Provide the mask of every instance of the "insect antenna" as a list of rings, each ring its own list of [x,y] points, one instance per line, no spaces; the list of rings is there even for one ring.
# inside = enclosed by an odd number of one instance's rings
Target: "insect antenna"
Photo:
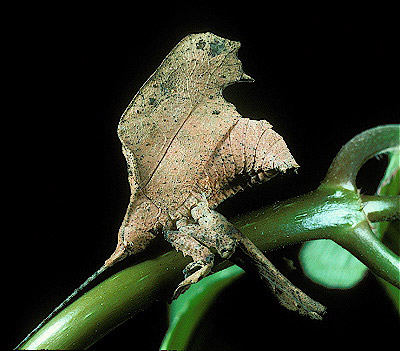
[[[76,289],[59,305],[43,320],[18,344],[14,350],[18,349],[34,334],[51,319],[63,309],[68,306],[72,299],[74,298],[94,280],[109,267],[104,265],[93,274],[83,283]]]

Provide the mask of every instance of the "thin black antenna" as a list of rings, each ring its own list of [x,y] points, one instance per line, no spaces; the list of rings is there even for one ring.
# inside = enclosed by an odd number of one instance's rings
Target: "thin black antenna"
[[[51,319],[69,304],[72,299],[77,295],[84,289],[95,279],[109,267],[104,265],[93,274],[82,284],[76,289],[58,306],[43,320],[39,324],[35,329],[34,329],[19,343],[14,350],[18,349],[35,333]]]

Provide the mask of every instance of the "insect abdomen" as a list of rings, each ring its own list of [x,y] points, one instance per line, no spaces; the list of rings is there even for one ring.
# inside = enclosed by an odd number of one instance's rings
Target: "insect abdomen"
[[[260,121],[252,120],[245,118],[241,118],[230,131],[227,136],[211,157],[204,171],[208,180],[207,184],[210,191],[209,202],[211,206],[216,206],[228,197],[233,195],[244,188],[247,185],[266,181],[280,172],[284,172],[288,169],[298,167],[286,144],[281,136],[273,130],[271,124],[264,120]]]

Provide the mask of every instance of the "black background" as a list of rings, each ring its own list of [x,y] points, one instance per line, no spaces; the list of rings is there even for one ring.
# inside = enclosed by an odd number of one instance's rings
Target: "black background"
[[[4,171],[9,179],[4,183],[6,210],[4,271],[12,310],[6,318],[14,324],[13,332],[7,341],[8,348],[13,346],[75,288],[100,266],[115,248],[117,231],[127,206],[129,194],[125,165],[116,132],[119,117],[136,92],[175,44],[187,34],[206,31],[243,43],[239,53],[245,72],[255,79],[255,83],[230,86],[223,92],[227,100],[234,103],[242,116],[268,120],[285,139],[301,168],[297,175],[286,175],[240,194],[221,205],[220,211],[228,217],[315,189],[323,178],[332,159],[341,146],[360,131],[382,124],[399,122],[399,58],[396,52],[399,42],[399,25],[392,9],[331,9],[316,11],[305,9],[262,7],[244,3],[228,6],[166,5],[153,2],[129,7],[115,5],[87,8],[72,5],[13,9],[9,14],[13,20],[7,39],[10,45],[5,73],[11,76],[5,104],[11,107],[4,119],[4,160],[8,165]],[[329,312],[323,322],[310,321],[280,308],[272,297],[250,278],[241,279],[223,294],[195,337],[198,348],[242,349],[246,347],[350,345],[365,346],[373,342],[392,339],[399,320],[382,288],[371,274],[351,291],[328,290],[310,283],[298,268],[288,277],[316,299],[328,306]],[[92,349],[109,349],[113,347],[157,349],[167,326],[165,303],[160,303],[141,313],[96,344]],[[366,179],[361,185],[363,192],[373,191],[373,185],[382,173],[384,162],[372,160],[363,171]],[[282,256],[297,261],[298,246],[269,254],[279,266]]]

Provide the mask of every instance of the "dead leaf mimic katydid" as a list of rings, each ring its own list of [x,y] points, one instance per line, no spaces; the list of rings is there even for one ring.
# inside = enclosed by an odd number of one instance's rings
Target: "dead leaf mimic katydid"
[[[114,253],[106,262],[106,267],[129,255],[142,251],[158,233],[162,232],[167,240],[176,248],[194,259],[184,270],[185,278],[175,292],[174,298],[211,271],[214,256],[212,248],[223,258],[230,258],[238,246],[249,258],[243,261],[254,261],[253,266],[264,266],[262,276],[271,275],[267,280],[275,291],[281,289],[285,298],[281,298],[282,303],[317,318],[323,307],[307,309],[297,293],[291,293],[292,302],[286,302],[289,283],[276,284],[284,279],[260,251],[222,216],[213,210],[217,205],[249,184],[265,181],[279,173],[298,166],[289,151],[282,137],[275,132],[267,121],[259,121],[242,118],[233,105],[223,99],[222,90],[229,84],[253,80],[243,72],[241,62],[236,55],[241,43],[219,37],[211,33],[188,35],[170,52],[159,67],[138,92],[124,113],[119,123],[118,132],[128,167],[131,196],[129,207],[118,235],[118,244]],[[240,264],[235,255],[233,260]]]

